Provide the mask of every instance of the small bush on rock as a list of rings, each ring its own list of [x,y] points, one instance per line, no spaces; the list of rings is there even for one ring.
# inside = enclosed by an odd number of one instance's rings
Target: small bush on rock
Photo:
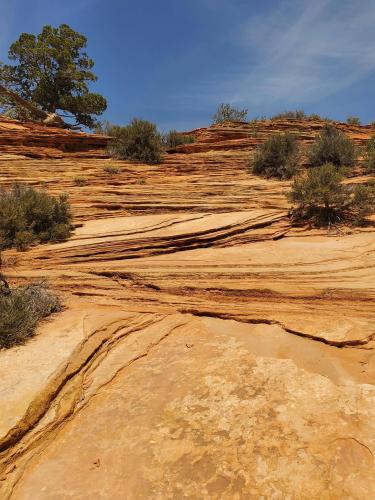
[[[83,187],[83,186],[87,185],[88,181],[86,177],[80,176],[78,176],[73,179],[74,184],[79,187]]]
[[[352,191],[352,197],[351,204],[354,211],[354,222],[358,224],[362,223],[367,215],[374,213],[375,209],[375,181],[371,181],[366,185],[356,185]]]
[[[271,118],[271,120],[284,119],[297,119],[299,120],[308,119],[308,117],[303,110],[297,110],[293,111],[287,111],[281,112],[275,115]]]
[[[103,168],[104,172],[111,175],[116,175],[120,173],[121,169],[118,167],[110,165],[108,165]]]
[[[35,283],[13,289],[10,288],[4,277],[0,273],[0,348],[8,348],[21,343],[33,335],[37,324],[41,319],[61,310],[62,308],[59,298],[50,291],[45,283]]]
[[[195,137],[191,135],[183,134],[181,133],[176,130],[172,130],[163,136],[163,142],[166,147],[166,148],[170,148],[172,149],[180,145],[194,143],[195,141]]]
[[[297,142],[294,136],[290,134],[275,134],[259,147],[256,153],[253,161],[250,165],[253,173],[267,177],[275,177],[281,179],[289,179],[296,173],[298,165],[299,155],[299,151]]]
[[[323,119],[319,114],[313,113],[314,114],[310,114],[308,117],[309,120],[323,120]]]
[[[366,170],[370,173],[375,173],[375,136],[373,136],[367,141],[364,157],[364,163]]]
[[[347,119],[347,124],[352,125],[361,125],[361,122],[359,117],[353,116],[349,116]]]
[[[8,248],[14,246],[20,250],[24,250],[33,243],[51,241],[58,241],[63,240],[69,237],[72,229],[70,208],[66,194],[56,198],[49,195],[44,191],[38,190],[23,184],[15,184],[8,192],[4,189],[0,190],[0,249]]]
[[[318,224],[328,224],[345,221],[357,224],[363,222],[365,216],[369,214],[374,210],[375,192],[375,187],[371,184],[367,185],[349,186],[342,184],[343,178],[343,173],[332,164],[325,164],[319,167],[311,168],[305,175],[294,180],[291,191],[287,195],[290,202],[294,203],[298,206],[292,211],[293,220],[305,220],[309,219]]]
[[[240,122],[246,121],[248,110],[246,109],[238,109],[234,107],[229,104],[222,103],[218,108],[213,118],[213,124],[219,124],[229,122],[242,121]]]
[[[327,163],[331,163],[337,167],[352,167],[355,162],[357,154],[354,143],[342,132],[334,127],[333,125],[327,124],[323,128],[319,136],[308,152],[309,162],[314,166],[319,166]]]
[[[162,138],[154,124],[146,120],[134,118],[129,125],[124,127],[114,126],[111,129],[111,135],[113,138],[109,145],[109,151],[114,158],[140,161],[149,164],[156,164],[162,162],[162,157],[163,145]]]

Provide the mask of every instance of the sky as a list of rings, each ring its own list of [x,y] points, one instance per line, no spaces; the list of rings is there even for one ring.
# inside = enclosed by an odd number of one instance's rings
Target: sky
[[[9,45],[23,32],[39,33],[44,25],[68,24],[88,38],[87,52],[95,62],[94,70],[99,78],[92,89],[108,98],[108,108],[103,118],[118,124],[127,124],[134,116],[151,120],[164,132],[172,128],[187,130],[208,125],[219,104],[224,102],[240,108],[247,108],[249,119],[260,116],[271,116],[281,111],[298,109],[343,121],[350,115],[358,116],[364,124],[375,119],[375,0],[32,0],[0,0],[0,60],[6,62]]]

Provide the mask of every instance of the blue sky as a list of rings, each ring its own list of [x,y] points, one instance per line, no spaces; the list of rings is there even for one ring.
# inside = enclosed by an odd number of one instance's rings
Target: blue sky
[[[0,60],[5,61],[9,45],[23,32],[38,33],[45,24],[58,25],[65,22],[88,37],[88,54],[95,60],[95,70],[99,79],[94,89],[107,97],[109,105],[105,118],[115,123],[126,123],[135,116],[152,120],[163,130],[174,128],[184,130],[207,125],[219,103],[226,102],[249,109],[249,117],[274,114],[283,110],[300,109],[343,120],[349,115],[359,116],[364,123],[375,119],[375,0],[117,0],[0,0]]]

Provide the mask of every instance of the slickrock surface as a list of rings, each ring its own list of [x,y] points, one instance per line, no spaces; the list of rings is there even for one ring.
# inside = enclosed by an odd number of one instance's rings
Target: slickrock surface
[[[289,183],[261,179],[250,175],[245,164],[255,145],[276,130],[292,129],[304,145],[311,141],[323,123],[283,121],[260,123],[254,138],[252,125],[234,124],[193,131],[198,140],[167,156],[164,165],[146,166],[100,158],[22,159],[0,158],[0,184],[7,185],[17,179],[44,186],[52,193],[69,192],[77,227],[69,242],[40,246],[23,253],[8,251],[3,255],[4,271],[12,282],[47,278],[65,300],[66,309],[42,323],[35,337],[26,344],[0,353],[0,498],[9,499],[199,499],[366,499],[375,498],[375,257],[375,233],[374,228],[318,230],[291,227],[287,215],[288,205],[283,194]],[[370,128],[339,125],[361,145],[371,136]],[[79,188],[73,183],[76,176],[86,176],[88,185]],[[104,172],[107,165],[117,165],[121,170],[117,175]],[[360,166],[350,182],[365,182]]]

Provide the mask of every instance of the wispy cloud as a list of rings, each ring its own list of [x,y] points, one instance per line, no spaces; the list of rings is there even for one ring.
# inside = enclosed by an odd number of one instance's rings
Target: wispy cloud
[[[315,100],[326,97],[362,79],[375,70],[375,0],[294,0],[278,3],[279,9],[267,12],[250,20],[241,35],[241,40],[249,55],[249,61],[253,58],[250,69],[244,72],[239,80],[228,78],[225,85],[232,88],[232,101],[259,105],[277,101],[286,106]]]

